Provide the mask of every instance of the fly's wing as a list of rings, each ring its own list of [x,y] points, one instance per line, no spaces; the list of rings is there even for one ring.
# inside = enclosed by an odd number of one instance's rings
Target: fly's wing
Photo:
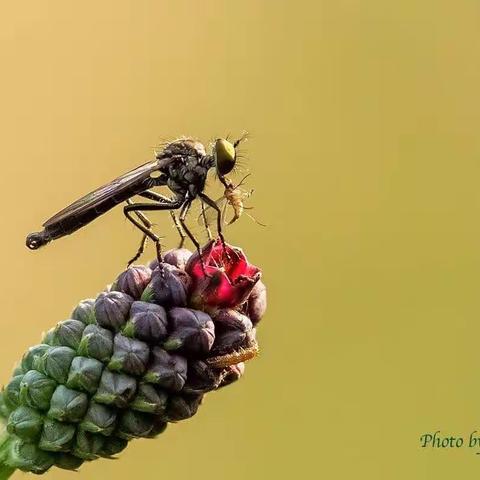
[[[169,159],[166,158],[161,160],[155,160],[144,164],[130,171],[84,196],[62,210],[46,221],[43,225],[44,228],[51,227],[67,218],[95,209],[99,205],[107,199],[113,196],[119,196],[149,177],[154,172],[165,166]]]
[[[217,217],[217,211],[213,208],[209,206],[205,206],[205,218],[203,212],[200,213],[198,220],[199,225],[206,226],[215,225]],[[215,202],[221,211],[222,222],[225,222],[225,216],[227,204],[227,199],[224,195],[215,201]]]

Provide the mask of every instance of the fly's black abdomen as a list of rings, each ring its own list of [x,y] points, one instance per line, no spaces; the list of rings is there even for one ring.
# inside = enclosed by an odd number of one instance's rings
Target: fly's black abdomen
[[[45,245],[51,241],[73,233],[131,197],[146,190],[159,182],[152,178],[148,177],[138,184],[98,202],[88,208],[80,209],[71,215],[60,216],[58,220],[54,220],[46,223],[43,231],[39,232],[35,232],[27,236],[26,243],[27,247],[33,250],[37,249]]]

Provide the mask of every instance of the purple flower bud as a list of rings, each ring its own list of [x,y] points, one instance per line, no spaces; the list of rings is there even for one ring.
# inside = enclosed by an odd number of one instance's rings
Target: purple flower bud
[[[163,346],[167,350],[176,350],[180,349],[185,352],[200,355],[208,353],[212,347],[215,337],[214,324],[210,316],[204,312],[196,310],[184,308],[172,308],[169,312],[170,326],[173,331],[166,341]]]
[[[133,375],[140,375],[144,373],[149,357],[149,349],[146,343],[139,340],[126,337],[119,333],[114,337],[114,348],[113,355],[107,367],[112,371],[118,371]]]
[[[132,297],[122,292],[112,291],[114,292],[100,293],[95,303],[95,315],[99,325],[108,329],[118,331],[126,323],[131,305],[133,301]]]
[[[196,413],[201,402],[203,398],[203,394],[197,395],[184,394],[180,395],[173,395],[170,399],[166,414],[166,417],[170,422],[174,422],[186,419],[192,417]]]
[[[247,304],[247,313],[254,325],[256,325],[261,319],[265,313],[267,308],[267,293],[265,285],[260,279],[256,284],[249,296]]]
[[[183,387],[185,383],[187,374],[187,360],[183,357],[178,355],[170,354],[164,350],[156,346],[152,351],[152,361],[144,378],[145,382],[157,384],[169,391],[180,391]]]
[[[173,266],[166,263],[162,263],[153,271],[151,282],[142,295],[142,300],[147,301],[153,301],[167,308],[176,306],[183,307],[187,305],[187,294],[190,283],[190,278],[188,274],[181,270]]]
[[[230,330],[236,330],[246,332],[252,329],[253,327],[251,320],[246,316],[235,310],[231,309],[221,309],[216,312],[213,318],[215,324],[217,329],[221,331]]]
[[[203,361],[194,361],[189,363],[186,383],[182,391],[189,394],[202,394],[214,390],[219,387],[223,380],[223,374],[222,370],[213,368]]]
[[[123,330],[124,335],[137,338],[146,342],[155,344],[167,336],[167,331],[168,321],[166,311],[162,306],[146,302],[137,301],[132,304],[130,312],[130,319],[125,326]]]
[[[152,271],[149,267],[138,265],[140,266],[132,266],[119,275],[117,279],[112,286],[111,291],[119,291],[125,293],[135,299],[139,299],[151,279]]]
[[[159,415],[154,416],[153,421],[153,425],[152,429],[147,437],[148,438],[154,438],[162,433],[166,430],[168,424],[165,420],[165,415],[161,414]]]
[[[231,330],[225,330],[217,334],[215,342],[211,351],[212,354],[217,355],[222,355],[231,353],[240,349],[250,348],[255,341],[255,329],[245,332],[241,330]]]
[[[186,263],[192,254],[192,252],[185,248],[180,248],[178,249],[173,249],[166,252],[163,257],[163,261],[176,267],[184,271]]]

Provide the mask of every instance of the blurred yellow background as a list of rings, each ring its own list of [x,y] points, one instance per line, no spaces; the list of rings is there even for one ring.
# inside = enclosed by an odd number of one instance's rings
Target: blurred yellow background
[[[140,236],[117,209],[74,235],[32,253],[24,247],[25,236],[56,211],[93,188],[147,160],[160,142],[186,133],[207,142],[216,137],[248,130],[253,136],[244,146],[255,215],[269,226],[263,229],[245,217],[226,232],[230,242],[244,247],[252,262],[262,266],[269,291],[269,312],[258,330],[263,355],[248,365],[246,377],[236,385],[209,396],[195,418],[171,427],[158,441],[135,441],[117,461],[98,461],[84,466],[75,478],[210,479],[431,479],[472,478],[480,473],[480,457],[468,449],[421,449],[419,437],[428,432],[465,436],[480,428],[479,296],[480,118],[480,4],[476,1],[413,0],[235,1],[28,1],[1,3],[0,30],[0,111],[2,219],[1,332],[0,382],[8,381],[14,361],[53,324],[67,317],[76,301],[94,295],[115,277],[136,247]],[[177,242],[167,214],[153,215],[170,248]],[[74,474],[52,468],[47,477],[53,479],[74,478]]]

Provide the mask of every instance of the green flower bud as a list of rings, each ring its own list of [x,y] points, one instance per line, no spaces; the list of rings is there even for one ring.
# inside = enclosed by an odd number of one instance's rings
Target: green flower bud
[[[157,384],[169,391],[179,391],[182,389],[186,379],[187,369],[187,361],[185,358],[178,355],[170,354],[164,350],[158,347],[154,347],[152,351],[152,361],[143,379],[148,383],[152,383]]]
[[[35,368],[35,361],[45,353],[49,349],[49,345],[45,344],[41,344],[32,347],[25,353],[22,359],[21,366],[24,372],[27,372]]]
[[[96,322],[94,304],[95,306],[95,299],[86,299],[82,301],[78,305],[73,311],[70,318],[80,321],[86,325],[91,324],[95,324]]]
[[[22,375],[27,372],[23,369],[21,362],[18,364],[16,364],[15,368],[14,368],[12,376]]]
[[[3,399],[6,407],[12,410],[20,405],[20,389],[21,385],[24,375],[18,375],[13,377],[9,383],[5,387],[2,393]]]
[[[83,356],[94,358],[104,363],[109,361],[113,351],[113,336],[112,332],[97,325],[88,325],[84,330],[80,344],[78,348],[78,353]]]
[[[149,349],[146,343],[139,340],[126,337],[119,333],[114,337],[114,348],[113,355],[108,365],[108,368],[113,371],[119,371],[138,376],[144,373],[149,359]]]
[[[140,384],[136,396],[130,405],[132,409],[148,413],[152,413],[158,415],[164,413],[167,404],[168,396],[164,391],[149,384]]]
[[[103,446],[100,453],[102,457],[110,458],[124,450],[128,444],[128,440],[114,436],[110,437],[107,437]]]
[[[162,306],[142,301],[137,301],[132,304],[130,312],[130,318],[123,330],[123,334],[128,337],[134,337],[149,343],[155,344],[167,336],[168,321],[166,311]]]
[[[54,380],[35,370],[30,370],[24,375],[20,385],[20,400],[22,404],[28,406],[42,410],[48,410],[52,396],[57,384]]]
[[[55,466],[63,469],[68,470],[76,471],[84,462],[84,460],[71,454],[67,453],[60,453],[55,456]]]
[[[44,424],[42,433],[39,444],[39,447],[43,450],[55,452],[67,452],[69,451],[75,435],[76,429],[74,425],[57,421],[52,419],[46,419]]]
[[[133,303],[133,298],[122,292],[113,291],[111,292],[102,292],[97,298],[95,302],[95,313],[98,324],[103,327],[107,328],[111,330],[118,331],[123,327],[127,320],[131,304]]]
[[[151,279],[151,269],[145,266],[139,266],[130,267],[119,275],[111,288],[112,291],[119,291],[125,293],[135,299],[139,299],[147,285],[148,285]]]
[[[8,406],[6,405],[4,395],[4,391],[0,392],[0,421],[8,417],[10,413],[10,410]]]
[[[122,415],[120,419],[116,435],[127,440],[135,438],[146,437],[148,436],[152,429],[152,416],[146,413],[129,410],[126,410]]]
[[[108,436],[114,431],[116,424],[117,414],[115,410],[104,405],[92,401],[83,420],[79,426],[84,430],[92,433],[96,433]]]
[[[99,361],[93,358],[89,358],[80,356],[76,356],[73,360],[71,364],[66,385],[70,388],[84,391],[91,394],[95,392],[98,386],[103,370],[103,364]]]
[[[64,422],[80,422],[85,414],[88,407],[88,399],[87,394],[70,389],[63,385],[59,385],[55,390],[51,398],[50,408],[48,412],[48,417]]]
[[[55,345],[55,327],[53,327],[43,334],[42,341],[43,344],[46,344],[51,346]]]
[[[41,372],[53,379],[58,383],[64,384],[67,380],[68,374],[72,361],[75,356],[75,351],[68,347],[59,346],[57,347],[50,347],[43,355],[43,356],[36,360],[36,368]]]
[[[85,328],[85,324],[78,320],[66,320],[58,323],[54,330],[53,337],[54,346],[55,345],[67,346],[77,351],[83,332]]]
[[[94,460],[100,456],[103,447],[105,443],[105,436],[88,432],[82,430],[78,430],[72,452],[76,456],[86,460]]]
[[[24,406],[20,406],[9,415],[7,426],[7,431],[10,433],[15,435],[23,440],[33,442],[39,437],[42,431],[43,423],[43,417],[37,410]]]
[[[97,391],[93,398],[96,402],[108,405],[113,405],[119,408],[126,408],[135,395],[137,387],[135,379],[130,376],[123,374],[110,372],[109,370],[105,369],[102,374],[98,390]]]
[[[36,445],[32,443],[28,443],[18,439],[13,442],[10,448],[8,464],[13,467],[21,470],[39,474],[45,473],[54,463],[55,459],[54,455],[48,452],[42,450]]]

